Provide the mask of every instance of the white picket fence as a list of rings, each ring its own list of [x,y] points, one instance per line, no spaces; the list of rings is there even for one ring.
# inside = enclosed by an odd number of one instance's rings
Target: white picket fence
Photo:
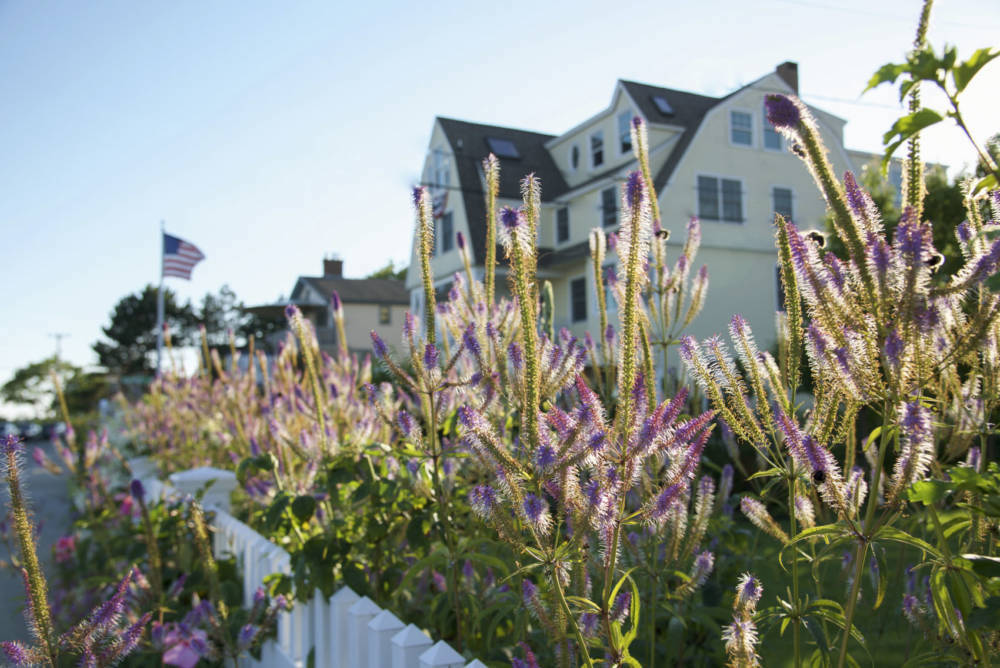
[[[279,614],[277,639],[265,643],[260,661],[242,658],[239,665],[272,668],[304,668],[310,651],[314,652],[314,668],[486,668],[478,659],[467,663],[464,657],[443,641],[435,642],[414,624],[404,625],[390,610],[383,610],[367,597],[360,597],[346,585],[329,598],[317,590],[309,602],[296,601],[293,610]],[[156,498],[192,494],[213,481],[203,500],[204,506],[214,511],[214,551],[216,556],[235,555],[242,570],[244,605],[251,606],[254,593],[268,574],[290,571],[290,557],[287,552],[229,514],[229,496],[236,484],[234,473],[218,469],[204,468],[173,474],[167,483],[160,481],[148,461],[131,460],[133,475],[142,480],[148,495]]]

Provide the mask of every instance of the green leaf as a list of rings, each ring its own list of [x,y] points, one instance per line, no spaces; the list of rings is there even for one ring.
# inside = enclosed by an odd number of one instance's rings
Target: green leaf
[[[307,523],[312,517],[315,511],[317,503],[315,498],[311,495],[299,495],[291,502],[291,510],[296,519],[301,523]]]
[[[806,629],[811,635],[816,642],[817,646],[824,656],[829,655],[829,645],[821,623],[807,615],[801,618]]]
[[[914,483],[907,491],[908,499],[912,502],[921,503],[925,505],[930,505],[935,504],[942,500],[951,492],[954,487],[953,483],[937,480],[923,480]]]
[[[878,569],[877,591],[875,600],[871,609],[877,609],[882,605],[886,590],[888,575],[884,555],[884,550],[878,549],[877,546],[873,546],[872,551],[875,557]]]
[[[888,147],[882,161],[883,171],[889,163],[893,153],[901,144],[925,129],[943,120],[945,116],[932,109],[924,108],[896,120],[891,129],[884,134],[883,143]]]
[[[910,535],[894,527],[887,526],[879,529],[873,537],[873,541],[880,540],[894,542],[910,546],[920,550],[938,559],[942,558],[941,553],[934,547],[925,541]]]
[[[989,174],[974,184],[972,190],[972,194],[977,194],[983,191],[995,190],[998,186],[997,177],[993,174]]]
[[[846,535],[847,531],[843,525],[839,524],[829,524],[805,529],[792,538],[785,547],[788,547],[805,540],[822,536],[838,536]]]
[[[760,478],[776,476],[782,474],[782,469],[775,467],[764,471],[760,471],[756,473],[747,478],[748,481]]]
[[[977,554],[962,554],[961,558],[971,562],[972,571],[981,577],[986,578],[1000,577],[1000,557],[995,557]]]
[[[894,83],[898,77],[908,70],[908,65],[904,63],[905,64],[888,63],[879,68],[872,76],[863,92],[866,92],[884,83]]]
[[[970,58],[954,67],[951,71],[957,94],[962,92],[978,71],[992,60],[1000,56],[1000,49],[983,48],[974,52]]]

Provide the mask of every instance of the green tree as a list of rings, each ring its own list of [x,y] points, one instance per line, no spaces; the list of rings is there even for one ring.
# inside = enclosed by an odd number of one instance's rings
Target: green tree
[[[228,350],[230,331],[234,334],[238,349],[246,347],[251,336],[255,338],[255,344],[259,347],[265,344],[268,336],[273,333],[286,329],[287,325],[283,317],[268,318],[254,313],[247,312],[245,305],[228,285],[223,285],[217,294],[206,293],[196,314],[198,323],[204,326],[209,346],[221,351]]]
[[[923,217],[932,223],[934,246],[945,258],[945,262],[936,274],[938,281],[950,276],[964,263],[955,237],[957,226],[966,219],[961,183],[965,176],[960,174],[950,183],[944,168],[939,165],[931,165],[926,168],[924,181],[926,190]],[[864,166],[858,176],[859,183],[871,196],[882,215],[888,238],[892,239],[902,213],[899,204],[901,194],[881,171],[879,159],[875,159],[872,163]],[[827,238],[832,251],[842,258],[846,258],[846,252],[840,239],[830,233]],[[832,221],[827,215],[826,226],[829,233],[832,229]]]
[[[54,413],[55,403],[55,390],[51,374],[56,373],[64,387],[71,377],[80,370],[71,364],[53,356],[43,360],[28,364],[16,370],[13,375],[0,389],[0,397],[7,403],[35,407],[39,412],[41,417],[51,417]]]
[[[404,266],[397,270],[393,260],[389,260],[385,266],[367,275],[366,278],[376,278],[400,280],[405,280],[408,267]]]
[[[0,399],[9,403],[34,407],[39,418],[51,418],[59,416],[59,409],[55,386],[52,379],[53,372],[60,381],[70,414],[74,416],[90,412],[94,410],[99,399],[110,395],[110,388],[105,374],[88,372],[54,356],[46,359],[28,364],[16,370],[12,377],[0,389]]]
[[[106,339],[95,342],[92,347],[97,354],[100,364],[116,375],[152,375],[155,371],[155,353],[157,341],[157,287],[148,284],[142,291],[123,297],[115,306],[110,316],[110,323],[102,329]],[[190,302],[181,304],[172,290],[164,288],[164,307],[165,325],[170,333],[174,345],[182,346],[190,342],[190,334],[196,321]]]

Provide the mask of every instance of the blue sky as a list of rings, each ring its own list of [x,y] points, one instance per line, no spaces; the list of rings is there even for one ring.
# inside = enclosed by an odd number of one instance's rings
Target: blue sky
[[[411,221],[408,192],[422,164],[433,119],[437,115],[560,133],[607,106],[617,77],[710,94],[724,94],[790,60],[798,61],[804,100],[848,119],[847,146],[874,151],[897,112],[890,89],[858,95],[878,65],[900,59],[911,40],[919,1],[784,0],[627,3],[628,7],[593,2],[427,3],[247,2],[37,2],[6,0],[0,7],[0,264],[0,299],[6,309],[0,330],[0,383],[19,365],[51,355],[56,344],[48,333],[66,332],[62,354],[77,365],[94,363],[90,347],[119,297],[157,280],[159,220],[166,220],[167,230],[198,245],[207,256],[190,281],[167,281],[183,297],[196,298],[227,283],[248,303],[270,302],[290,290],[297,275],[318,273],[323,253],[341,254],[347,275],[360,276],[392,260],[408,262]],[[957,44],[961,55],[994,43],[1000,31],[1000,5],[994,0],[955,0],[934,6],[930,41]],[[999,130],[1000,64],[994,63],[968,91],[968,122],[981,139]],[[927,137],[925,157],[957,166],[972,159],[956,130],[942,130]]]

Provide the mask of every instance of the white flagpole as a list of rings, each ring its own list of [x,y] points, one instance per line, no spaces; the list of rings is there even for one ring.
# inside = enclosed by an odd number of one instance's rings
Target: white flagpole
[[[164,322],[164,291],[163,287],[164,275],[164,254],[165,250],[164,229],[164,221],[161,220],[160,234],[161,258],[161,267],[160,280],[157,295],[157,360],[156,371],[158,376],[161,370],[162,351],[164,340],[164,334],[163,330]]]

